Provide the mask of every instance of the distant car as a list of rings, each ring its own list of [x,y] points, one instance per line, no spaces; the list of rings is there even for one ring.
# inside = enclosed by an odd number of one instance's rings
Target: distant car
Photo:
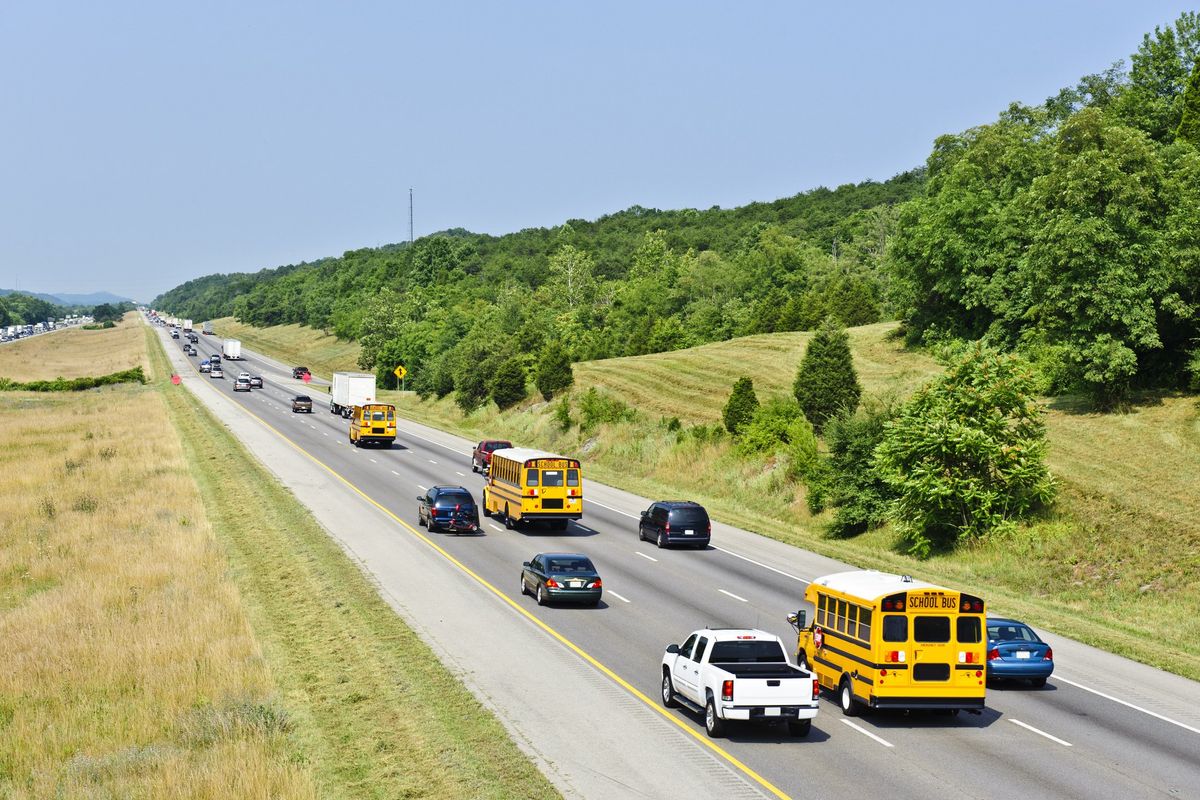
[[[251,388],[249,380],[239,377],[235,379],[233,390],[236,391],[243,391],[250,392]]]
[[[430,532],[442,529],[457,532],[475,532],[479,527],[478,509],[469,491],[461,486],[434,486],[418,497],[418,524],[427,526]]]
[[[513,447],[512,443],[506,440],[483,440],[478,443],[473,450],[471,460],[471,464],[473,472],[486,472],[490,466],[491,453],[495,450],[509,448]]]
[[[251,376],[248,372],[243,371],[238,374],[237,379],[240,380],[244,379],[249,383]]]
[[[987,681],[1008,680],[1027,680],[1035,687],[1044,686],[1054,669],[1052,648],[1045,642],[1025,623],[1007,618],[987,617],[988,647],[986,669]]]
[[[694,502],[661,501],[653,503],[646,511],[641,512],[639,524],[639,540],[653,541],[660,549],[673,544],[681,544],[701,548],[707,547],[711,540],[711,522],[704,507]]]
[[[207,361],[203,361],[199,366],[199,371],[202,373],[210,373],[212,368],[211,364]]]
[[[304,366],[294,366],[292,369],[292,375],[293,379],[302,379],[304,375],[311,373],[308,368]]]
[[[172,331],[172,339],[179,339],[180,337],[178,332],[174,331],[173,333]]]
[[[223,371],[220,366],[212,366],[210,370],[210,378],[217,379],[223,379]]]
[[[602,580],[594,565],[585,554],[543,553],[522,564],[521,583],[521,593],[535,596],[539,605],[545,605],[549,602],[577,602],[594,606],[600,603],[603,590]]]
[[[311,397],[304,395],[298,395],[292,398],[292,412],[297,413],[302,412],[312,414],[312,401]]]
[[[219,353],[215,353],[210,357],[210,361],[215,364],[216,363],[220,363],[223,357]]]
[[[252,388],[263,388],[263,378],[260,376],[251,376],[249,380],[250,384]]]

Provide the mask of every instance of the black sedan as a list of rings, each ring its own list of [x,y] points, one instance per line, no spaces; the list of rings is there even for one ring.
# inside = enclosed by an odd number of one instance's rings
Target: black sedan
[[[541,606],[553,601],[582,603],[595,606],[600,603],[603,590],[602,580],[589,558],[583,554],[543,553],[522,564],[521,583],[522,594],[532,594]]]
[[[464,532],[475,533],[479,528],[478,508],[468,490],[460,486],[433,486],[422,495],[416,496],[419,502],[418,513],[418,524],[427,526],[430,532],[446,530],[458,533]]]
[[[986,670],[987,680],[1028,680],[1035,687],[1043,686],[1054,670],[1053,649],[1045,642],[1025,623],[1007,618],[987,617],[988,648]]]

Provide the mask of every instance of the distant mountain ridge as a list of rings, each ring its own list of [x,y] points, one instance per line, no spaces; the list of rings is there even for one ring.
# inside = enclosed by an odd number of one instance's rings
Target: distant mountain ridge
[[[133,302],[132,299],[120,296],[104,291],[85,294],[64,293],[52,294],[32,292],[24,290],[0,289],[0,296],[16,293],[28,295],[52,304],[64,306],[93,306],[104,303],[112,303]]]

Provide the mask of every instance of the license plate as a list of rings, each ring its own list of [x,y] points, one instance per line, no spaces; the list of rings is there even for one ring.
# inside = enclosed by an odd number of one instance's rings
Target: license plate
[[[686,529],[685,531],[685,535],[687,536],[691,536],[695,533],[693,529]]]
[[[584,584],[582,581],[569,581],[567,585],[571,588],[582,588]]]
[[[1016,658],[1021,659],[1028,659],[1031,657],[1031,653],[1027,651],[1018,651],[1016,654]]]
[[[779,716],[781,713],[781,707],[765,707],[763,711],[764,716]]]

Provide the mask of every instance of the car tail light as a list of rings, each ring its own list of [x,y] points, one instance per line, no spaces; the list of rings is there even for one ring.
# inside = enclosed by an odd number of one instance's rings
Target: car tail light
[[[669,520],[668,520],[665,525],[664,532],[669,535],[671,528]]]
[[[812,700],[817,701],[819,698],[819,693],[820,689],[818,680],[814,678],[812,681]]]
[[[1045,661],[1053,661],[1053,652],[1051,647],[1047,647],[1046,653],[1043,659]]]
[[[711,538],[711,529],[712,531],[711,521],[706,524],[706,532]]]
[[[560,588],[560,584],[556,580],[552,578],[548,578],[545,585],[549,588]]]
[[[733,700],[734,684],[734,680],[724,680],[722,686],[722,700],[729,701]]]
[[[999,652],[997,648],[993,648],[988,651],[987,656],[988,661],[996,660],[1000,660],[1000,656]]]
[[[598,578],[587,586],[590,588],[602,588],[603,586],[602,579]]]
[[[454,511],[456,513],[460,512],[461,508],[461,504],[456,504]]]

